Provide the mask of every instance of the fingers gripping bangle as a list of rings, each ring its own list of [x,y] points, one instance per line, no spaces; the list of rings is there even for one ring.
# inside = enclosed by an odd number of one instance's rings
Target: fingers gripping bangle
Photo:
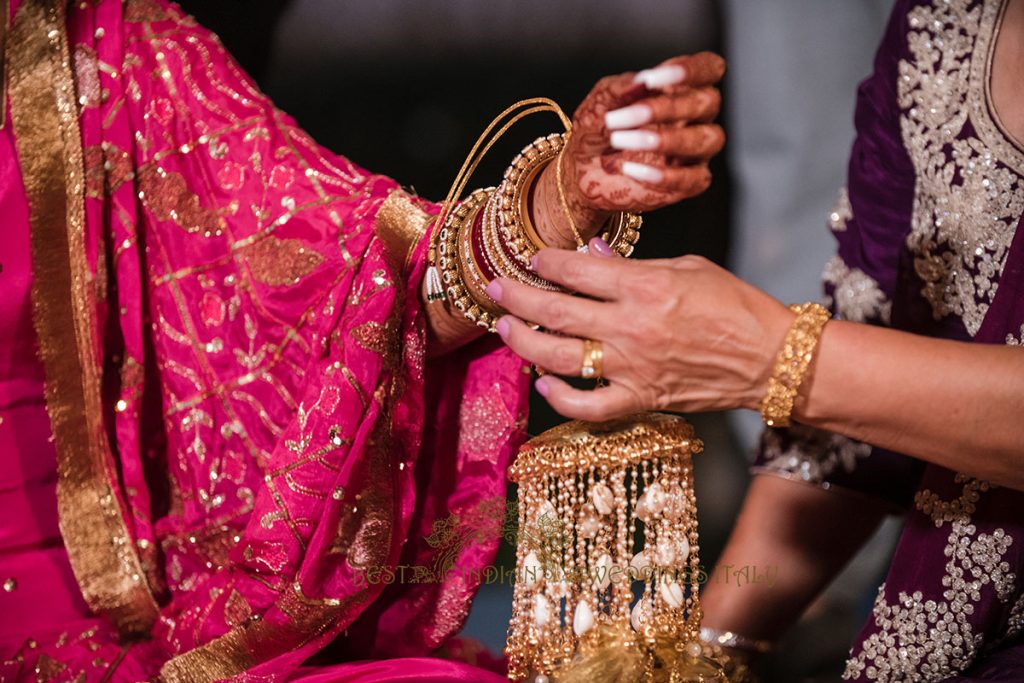
[[[770,427],[784,427],[789,426],[797,394],[807,374],[824,327],[831,317],[828,310],[815,302],[790,306],[790,310],[797,314],[795,319],[776,358],[772,374],[768,381],[767,390],[760,406],[760,411],[765,424]]]

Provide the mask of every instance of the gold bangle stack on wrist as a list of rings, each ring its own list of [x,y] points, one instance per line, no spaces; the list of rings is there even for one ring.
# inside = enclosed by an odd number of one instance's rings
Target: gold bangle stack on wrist
[[[772,375],[768,381],[767,390],[759,408],[765,424],[770,427],[785,427],[789,426],[797,394],[809,370],[813,356],[824,327],[831,317],[829,311],[816,302],[790,306],[796,317],[776,358]]]
[[[434,234],[429,257],[431,266],[426,274],[428,301],[446,301],[468,319],[492,331],[494,323],[503,311],[486,293],[485,289],[492,280],[500,277],[513,279],[538,288],[559,292],[561,288],[537,276],[529,265],[534,254],[546,247],[530,216],[530,200],[534,184],[546,166],[554,161],[561,162],[561,154],[567,139],[566,135],[553,134],[538,139],[526,147],[512,160],[499,187],[475,191],[470,197],[447,213],[444,223]],[[618,213],[612,215],[601,235],[621,256],[630,256],[638,239],[642,220],[638,214]],[[559,186],[560,197],[578,247],[585,246],[564,199],[564,190]]]

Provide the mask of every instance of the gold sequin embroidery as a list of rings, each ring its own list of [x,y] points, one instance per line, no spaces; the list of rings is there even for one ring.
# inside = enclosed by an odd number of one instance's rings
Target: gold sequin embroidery
[[[305,242],[295,239],[281,239],[275,236],[270,236],[239,251],[247,262],[254,278],[259,282],[273,286],[294,285],[317,269],[325,258],[314,250],[307,247]]]

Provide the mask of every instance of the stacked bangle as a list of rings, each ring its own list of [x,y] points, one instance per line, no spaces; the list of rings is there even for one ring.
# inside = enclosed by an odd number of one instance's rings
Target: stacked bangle
[[[813,355],[825,325],[831,317],[828,310],[816,303],[807,303],[790,306],[796,317],[776,358],[772,375],[768,381],[767,390],[760,407],[761,414],[766,425],[770,427],[785,427],[789,425],[797,395],[813,360]]]
[[[481,306],[480,301],[486,283],[478,268],[469,268],[471,262],[465,260],[461,250],[462,235],[466,232],[466,224],[472,225],[490,196],[490,190],[477,190],[450,212],[448,219],[438,232],[436,245],[438,266],[445,297],[458,310],[469,319],[476,323],[489,328],[492,323],[492,316],[487,308]],[[470,284],[478,293],[473,291],[466,285]]]
[[[564,145],[563,135],[553,134],[538,139],[526,147],[515,157],[505,172],[503,181],[499,188],[500,200],[499,217],[505,239],[516,259],[528,268],[530,260],[535,253],[546,246],[533,225],[529,212],[529,195],[534,181],[548,164],[557,157]]]
[[[537,276],[531,269],[530,262],[534,254],[546,247],[530,217],[529,202],[534,182],[547,165],[559,159],[566,142],[566,136],[554,134],[536,140],[521,151],[509,166],[499,187],[475,191],[464,201],[453,208],[433,237],[429,256],[431,265],[426,274],[428,301],[446,300],[469,320],[493,331],[493,324],[503,311],[484,291],[491,280],[500,277],[511,278],[535,287],[552,291],[561,291],[560,287]],[[630,256],[638,237],[642,220],[638,214],[618,213],[612,215],[600,235],[621,256]],[[560,197],[579,247],[582,241],[572,221],[560,186]]]
[[[530,190],[535,180],[548,164],[559,160],[566,141],[566,136],[554,134],[536,140],[521,151],[513,160],[504,175],[504,179],[498,191],[500,195],[500,208],[499,215],[503,237],[517,260],[527,268],[534,253],[547,246],[542,240],[530,218],[529,205]],[[629,256],[638,240],[642,219],[639,214],[620,212],[611,216],[600,236],[621,256]],[[571,224],[579,246],[583,243],[573,224]],[[559,182],[560,196],[564,191]]]

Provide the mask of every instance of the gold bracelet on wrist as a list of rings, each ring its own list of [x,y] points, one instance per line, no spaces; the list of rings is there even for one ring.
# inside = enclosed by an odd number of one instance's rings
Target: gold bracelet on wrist
[[[828,310],[816,303],[807,303],[790,306],[796,317],[776,358],[772,374],[768,381],[767,390],[760,406],[760,411],[765,424],[770,427],[784,427],[789,426],[797,394],[812,362],[813,356],[824,327],[831,317]]]
[[[504,175],[504,179],[499,188],[500,204],[499,219],[503,236],[518,261],[528,268],[530,260],[535,253],[546,246],[532,222],[529,209],[530,190],[544,168],[553,161],[559,164],[555,173],[560,176],[560,159],[569,135],[552,135],[536,140],[521,151],[513,160]],[[642,219],[640,215],[635,213],[618,212],[612,215],[600,235],[612,249],[625,258],[631,255],[638,240]],[[577,230],[565,197],[561,178],[557,178],[560,199],[579,248],[586,246]]]
[[[535,182],[547,165],[557,159],[556,180],[559,199],[578,247],[582,252],[586,248],[569,207],[562,179],[561,156],[571,131],[571,123],[556,103],[544,97],[521,101],[507,109],[489,125],[466,159],[441,207],[430,238],[425,276],[425,292],[428,303],[443,302],[477,324],[491,329],[501,309],[486,293],[486,287],[494,277],[508,277],[542,289],[561,291],[560,287],[532,273],[531,261],[534,254],[546,246],[531,218],[530,197]],[[457,203],[477,165],[498,138],[523,117],[545,111],[557,113],[567,134],[554,134],[539,138],[525,148],[512,161],[499,188],[474,192],[465,202]],[[600,234],[619,255],[629,257],[638,238],[641,220],[638,214],[617,213],[611,216]]]

